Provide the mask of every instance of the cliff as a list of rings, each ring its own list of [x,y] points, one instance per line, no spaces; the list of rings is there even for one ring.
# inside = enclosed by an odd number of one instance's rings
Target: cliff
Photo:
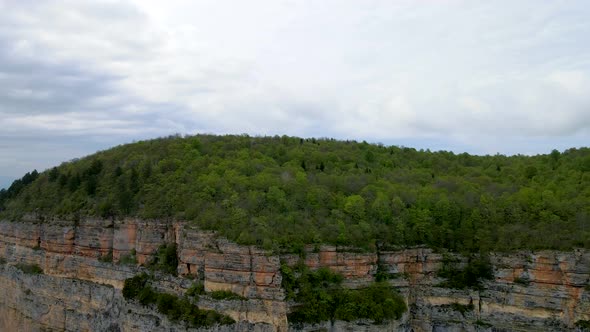
[[[0,265],[0,330],[109,331],[163,331],[187,329],[182,323],[172,322],[155,310],[124,299],[121,293],[124,281],[145,269],[139,265],[148,262],[163,243],[176,243],[178,256],[178,276],[158,275],[157,290],[183,296],[195,281],[201,281],[206,291],[230,290],[246,299],[216,300],[207,295],[199,297],[199,308],[213,309],[232,317],[237,323],[227,326],[217,326],[212,330],[225,331],[349,330],[354,331],[464,331],[487,330],[520,331],[550,331],[575,330],[576,322],[590,320],[590,252],[582,250],[567,252],[546,251],[491,255],[495,279],[486,282],[481,290],[460,290],[438,287],[443,280],[436,275],[443,264],[444,256],[426,248],[366,253],[328,246],[306,248],[304,258],[294,255],[272,255],[255,247],[237,245],[208,232],[198,230],[185,223],[147,221],[134,219],[104,220],[87,219],[75,223],[57,220],[10,222],[0,222],[0,255],[7,263]],[[291,266],[301,261],[311,269],[326,267],[343,275],[347,287],[360,288],[373,282],[378,271],[387,273],[390,283],[398,288],[408,304],[409,310],[400,320],[374,326],[368,322],[327,322],[317,325],[289,325],[287,315],[294,303],[285,300],[285,292],[281,287],[281,261]],[[17,265],[39,265],[44,274],[23,273]]]

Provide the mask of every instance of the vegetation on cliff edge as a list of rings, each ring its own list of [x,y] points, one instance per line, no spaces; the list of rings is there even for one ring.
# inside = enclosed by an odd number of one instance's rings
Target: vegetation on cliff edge
[[[286,290],[287,300],[294,300],[297,304],[288,316],[289,322],[294,323],[318,323],[324,321],[332,321],[336,320],[353,321],[359,319],[368,319],[379,325],[387,320],[399,319],[407,309],[403,298],[389,285],[385,282],[376,282],[365,288],[353,290],[342,287],[343,277],[325,268],[321,268],[315,271],[311,271],[304,264],[300,264],[293,269],[285,265],[281,266],[282,280],[282,287]]]
[[[156,307],[159,312],[165,315],[172,321],[182,321],[192,327],[209,327],[218,324],[224,325],[236,323],[231,317],[224,315],[212,310],[202,310],[192,303],[188,297],[180,297],[170,294],[155,291],[151,286],[151,278],[146,272],[125,280],[122,292],[125,299],[132,300],[136,300],[144,306],[152,305]]]
[[[0,190],[0,218],[18,220],[25,214],[76,219],[86,216],[112,218],[135,216],[147,219],[187,220],[204,229],[214,230],[239,244],[256,244],[267,249],[295,251],[307,243],[327,243],[365,248],[424,245],[456,251],[471,252],[497,250],[590,247],[590,148],[580,148],[534,156],[475,156],[464,153],[420,151],[411,148],[326,139],[305,139],[285,136],[264,137],[199,135],[187,137],[174,136],[119,146],[42,172],[33,171],[13,183],[8,190]]]

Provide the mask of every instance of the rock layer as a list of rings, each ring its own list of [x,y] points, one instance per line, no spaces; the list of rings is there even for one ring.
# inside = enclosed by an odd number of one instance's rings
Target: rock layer
[[[486,283],[483,291],[454,290],[436,286],[444,281],[436,276],[443,263],[443,256],[427,248],[418,248],[395,251],[363,252],[330,246],[308,247],[303,257],[292,255],[273,255],[252,246],[241,246],[217,237],[214,233],[195,229],[186,223],[136,220],[105,220],[89,219],[76,222],[54,220],[19,222],[0,222],[0,254],[8,263],[0,267],[0,330],[35,330],[48,329],[67,331],[131,331],[184,330],[183,326],[170,322],[153,310],[125,301],[120,293],[124,280],[142,271],[142,266],[121,264],[133,256],[138,264],[148,263],[162,243],[173,243],[177,245],[179,277],[160,275],[156,287],[161,291],[182,295],[193,283],[192,279],[203,281],[206,291],[229,290],[242,296],[248,300],[215,301],[205,295],[198,303],[200,307],[219,311],[233,317],[239,323],[219,330],[258,331],[334,330],[361,331],[465,331],[490,329],[544,331],[574,330],[576,321],[590,320],[590,252],[583,250],[568,252],[543,251],[490,255],[496,279]],[[389,282],[403,294],[411,310],[399,320],[379,327],[366,322],[328,322],[315,326],[289,326],[286,317],[290,307],[281,288],[280,262],[292,265],[302,262],[312,269],[326,267],[343,275],[347,287],[360,288],[373,282],[378,271],[391,277]],[[11,266],[17,264],[39,264],[45,275],[27,275]]]

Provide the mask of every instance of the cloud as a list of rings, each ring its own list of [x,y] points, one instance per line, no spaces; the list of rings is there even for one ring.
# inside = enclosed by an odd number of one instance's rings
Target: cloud
[[[581,145],[590,140],[590,48],[584,41],[590,33],[590,9],[583,0],[562,4],[531,1],[507,2],[448,1],[444,2],[376,1],[254,1],[240,4],[233,1],[89,1],[0,1],[0,127],[0,176],[17,176],[33,168],[42,168],[116,144],[178,132],[243,133],[333,137],[480,153],[543,153],[555,148]],[[51,155],[41,153],[35,156],[18,151],[40,151],[35,142],[50,144]]]

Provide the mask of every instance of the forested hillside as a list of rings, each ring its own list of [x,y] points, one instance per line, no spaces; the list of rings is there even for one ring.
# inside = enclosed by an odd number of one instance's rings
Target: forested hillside
[[[175,136],[123,145],[77,160],[68,162],[39,174],[35,171],[14,182],[10,189],[0,191],[0,218],[16,220],[29,213],[44,217],[78,218],[88,216],[111,218],[135,216],[147,219],[186,220],[204,229],[215,230],[240,244],[254,244],[276,251],[298,251],[306,244],[330,243],[374,250],[377,246],[386,248],[421,245],[464,252],[497,250],[590,247],[590,149],[585,148],[534,156],[474,156],[463,153],[419,151],[410,148],[325,139],[304,139],[293,137],[262,137],[197,135],[185,137]]]

